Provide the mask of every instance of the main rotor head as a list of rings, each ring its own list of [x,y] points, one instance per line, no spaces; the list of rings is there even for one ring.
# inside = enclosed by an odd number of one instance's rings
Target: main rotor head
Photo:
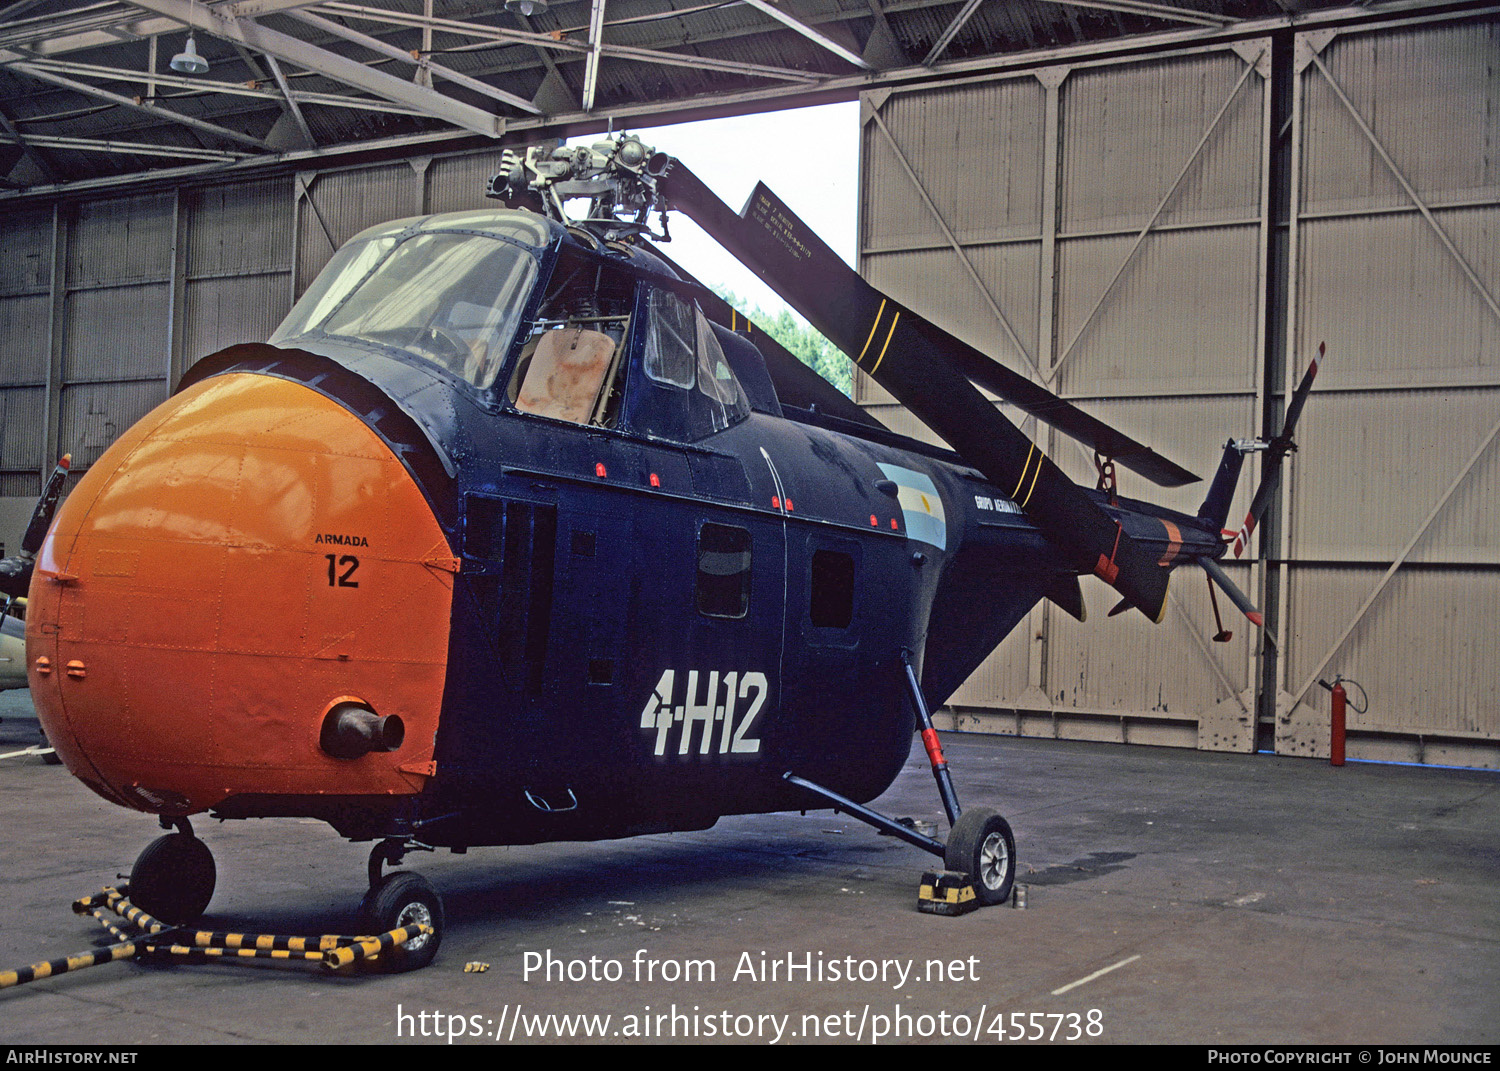
[[[643,234],[660,241],[668,241],[665,198],[658,192],[657,183],[673,162],[670,156],[645,145],[636,135],[624,134],[586,146],[565,146],[554,140],[525,148],[524,154],[508,148],[502,153],[501,170],[488,181],[487,196],[504,200],[513,207],[528,207],[566,225],[581,226],[605,240],[618,240]],[[583,216],[568,211],[568,203],[587,198],[589,204]],[[658,211],[661,233],[653,234],[647,222],[651,209]]]

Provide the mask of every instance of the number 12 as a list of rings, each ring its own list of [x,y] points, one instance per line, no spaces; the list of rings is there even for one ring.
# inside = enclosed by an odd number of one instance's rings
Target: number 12
[[[337,558],[333,553],[325,555],[328,562],[328,586],[349,587],[358,587],[359,583],[350,579],[360,564],[357,557],[350,555],[345,555]],[[336,566],[348,566],[342,574],[336,574]]]

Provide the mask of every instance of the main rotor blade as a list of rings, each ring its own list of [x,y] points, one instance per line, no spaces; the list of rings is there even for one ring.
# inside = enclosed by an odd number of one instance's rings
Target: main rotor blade
[[[1278,483],[1282,463],[1286,454],[1295,448],[1292,436],[1326,349],[1326,343],[1320,343],[1317,356],[1311,361],[1288,406],[1281,433],[1272,440],[1267,449],[1262,478],[1240,531],[1234,540],[1233,552],[1236,557],[1241,557],[1248,544],[1250,537],[1267,508]]]
[[[947,354],[963,374],[973,382],[1072,438],[1090,446],[1101,456],[1111,458],[1159,486],[1176,487],[1199,481],[1200,477],[1146,446],[1132,439],[1016,372],[952,336],[945,336]]]
[[[71,455],[66,453],[57,463],[42,491],[19,548],[23,556],[33,557],[40,548],[49,528],[65,481],[70,469]]]
[[[35,564],[35,557],[46,536],[70,467],[71,455],[64,455],[58,462],[44,486],[17,553],[0,559],[0,593],[13,597],[26,596]]]
[[[757,186],[743,214],[736,214],[679,161],[673,162],[659,184],[670,200],[762,279],[865,371],[1012,499],[1056,543],[1073,555],[1073,567],[1097,574],[1155,621],[1162,618],[1169,572],[990,403],[968,379],[955,355],[973,349],[873,288],[855,272],[763,184]],[[1045,391],[1048,411],[1054,415],[1069,404]]]

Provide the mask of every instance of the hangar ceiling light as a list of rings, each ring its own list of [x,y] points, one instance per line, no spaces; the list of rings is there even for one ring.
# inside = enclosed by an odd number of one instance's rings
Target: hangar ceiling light
[[[194,34],[190,33],[187,39],[184,51],[172,57],[169,65],[172,70],[186,74],[206,74],[209,70],[211,65],[197,52]]]

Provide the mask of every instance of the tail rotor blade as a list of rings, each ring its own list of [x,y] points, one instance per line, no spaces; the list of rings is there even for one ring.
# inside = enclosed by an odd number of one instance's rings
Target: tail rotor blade
[[[1250,537],[1268,507],[1279,481],[1280,471],[1285,455],[1295,448],[1292,437],[1326,349],[1326,343],[1320,343],[1317,356],[1311,362],[1288,405],[1281,433],[1272,440],[1267,448],[1262,478],[1244,522],[1233,543],[1233,552],[1236,557],[1241,557],[1248,545]]]

